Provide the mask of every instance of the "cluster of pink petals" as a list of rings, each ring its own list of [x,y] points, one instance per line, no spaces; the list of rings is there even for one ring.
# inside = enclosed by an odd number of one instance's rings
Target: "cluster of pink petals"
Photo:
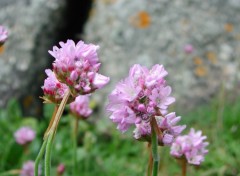
[[[35,135],[36,135],[34,130],[28,127],[21,127],[21,128],[17,130],[14,134],[15,139],[18,144],[23,145],[28,143],[34,140],[35,139]]]
[[[47,102],[48,101],[55,103],[60,103],[65,93],[68,89],[68,87],[67,85],[60,82],[58,80],[55,75],[55,74],[52,70],[48,69],[45,70],[45,71],[48,77],[45,79],[44,84],[42,87],[42,88],[44,92],[44,98]]]
[[[105,86],[109,81],[109,77],[104,76],[98,73],[100,65],[97,53],[98,46],[91,44],[86,44],[82,41],[80,41],[76,44],[71,40],[67,40],[66,44],[65,42],[60,42],[60,48],[54,46],[52,51],[48,51],[55,59],[53,66],[53,70],[56,75],[57,79],[61,82],[66,84],[70,89],[73,96],[88,94],[92,92]]]
[[[92,110],[89,106],[89,95],[78,95],[80,96],[76,97],[75,101],[70,104],[70,109],[73,114],[77,117],[80,118],[84,118],[84,119],[90,116],[92,112]]]
[[[207,138],[206,136],[202,136],[202,132],[200,131],[196,131],[192,128],[189,133],[188,135],[180,136],[178,136],[172,145],[171,148],[170,154],[175,157],[178,158],[185,157],[187,160],[189,164],[198,165],[200,165],[204,160],[205,155],[208,153],[208,150],[206,150],[206,145],[207,147],[209,143],[203,141]]]
[[[190,54],[194,51],[194,47],[190,44],[188,44],[184,46],[184,49],[185,53]]]
[[[159,145],[171,145],[176,137],[181,134],[181,133],[186,127],[186,125],[176,125],[181,119],[181,117],[179,115],[177,118],[175,112],[172,112],[163,117],[161,116],[155,116],[158,127],[162,134],[158,138],[159,138],[158,141]],[[133,131],[134,135],[134,138],[138,140],[149,141],[150,143],[151,137],[151,127],[149,122],[146,122],[142,121],[141,123],[137,124],[135,130]]]
[[[129,72],[129,76],[117,84],[116,88],[113,91],[109,96],[109,103],[107,107],[107,111],[111,113],[110,119],[115,123],[117,123],[117,129],[123,132],[127,131],[130,126],[139,124],[144,123],[149,123],[151,117],[156,116],[161,116],[167,113],[168,106],[174,102],[176,99],[170,96],[171,92],[171,87],[166,84],[166,80],[163,78],[168,74],[162,65],[154,65],[150,71],[147,68],[137,64],[131,68]]]
[[[30,160],[30,161],[25,162],[21,170],[20,176],[34,176],[34,162]],[[41,169],[39,169],[38,174],[40,176],[41,174]]]
[[[0,25],[0,45],[4,44],[8,37],[8,32],[6,28]]]
[[[63,174],[65,170],[65,165],[61,163],[61,164],[58,165],[57,170],[57,174],[59,175],[63,175]]]

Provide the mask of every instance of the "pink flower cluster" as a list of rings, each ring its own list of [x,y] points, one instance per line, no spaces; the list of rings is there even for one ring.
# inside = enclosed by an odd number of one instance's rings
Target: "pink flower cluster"
[[[176,137],[186,128],[186,125],[180,125],[176,126],[176,125],[181,119],[181,117],[176,117],[175,111],[166,115],[164,116],[166,117],[158,116],[155,117],[157,122],[158,127],[162,133],[162,138],[159,137],[159,145],[171,145]],[[143,122],[139,124],[136,124],[136,127],[134,131],[133,130],[134,136],[134,138],[138,140],[150,141],[151,139],[151,128],[150,123],[147,123]]]
[[[92,111],[92,110],[89,106],[89,96],[87,95],[78,95],[80,96],[76,97],[75,101],[70,104],[70,109],[73,114],[77,117],[79,118],[83,118],[85,119],[91,115]]]
[[[65,93],[68,89],[67,85],[60,82],[58,80],[55,75],[53,71],[49,69],[46,69],[45,71],[48,77],[46,78],[44,82],[44,86],[42,86],[43,92],[44,90],[45,97],[44,97],[46,101],[54,102],[56,103],[60,103]]]
[[[34,162],[30,160],[30,161],[25,162],[21,170],[21,172],[20,176],[34,176]],[[41,174],[41,169],[39,169],[38,174],[40,176]]]
[[[117,129],[123,132],[127,131],[131,125],[135,125],[137,127],[134,131],[134,137],[139,140],[144,139],[148,139],[151,133],[150,122],[151,118],[154,117],[159,116],[157,120],[159,128],[163,134],[163,139],[160,139],[159,144],[169,144],[172,142],[172,138],[181,132],[186,126],[174,126],[180,119],[180,117],[176,117],[174,112],[170,114],[165,117],[164,116],[167,112],[168,106],[174,102],[176,99],[170,96],[171,92],[171,87],[167,85],[166,80],[163,78],[168,74],[162,65],[154,65],[150,71],[147,68],[137,64],[130,69],[129,76],[120,82],[109,96],[109,103],[107,109],[111,114],[110,119],[115,123],[117,123]]]
[[[22,127],[16,131],[14,135],[16,142],[21,145],[24,145],[34,140],[35,139],[35,135],[36,135],[34,130],[28,127]]]
[[[95,90],[103,87],[109,82],[109,78],[97,73],[99,71],[100,65],[97,53],[98,46],[91,44],[86,44],[82,41],[79,41],[76,45],[72,40],[68,40],[66,43],[60,42],[61,49],[56,46],[53,47],[53,51],[48,52],[55,58],[55,62],[53,64],[53,70],[56,74],[58,79],[62,82],[66,84],[72,89],[72,93],[79,94],[89,94]]]
[[[61,163],[61,164],[58,165],[57,170],[57,175],[59,175],[59,176],[64,174],[65,169],[65,165]]]
[[[207,147],[209,143],[203,141],[207,138],[206,136],[202,136],[202,132],[200,131],[194,132],[196,131],[192,128],[189,133],[188,135],[180,136],[178,136],[172,145],[171,148],[170,154],[175,157],[178,158],[184,157],[187,159],[188,163],[195,165],[199,165],[204,161],[204,157],[208,152],[208,150],[206,150],[206,145]]]
[[[194,47],[190,44],[188,44],[184,46],[184,50],[186,54],[190,54],[194,51]]]
[[[109,82],[110,78],[102,75],[98,73],[100,65],[97,53],[98,46],[91,44],[86,44],[82,41],[80,41],[76,44],[71,40],[67,40],[66,44],[65,42],[60,42],[60,48],[54,46],[52,51],[48,51],[55,59],[53,66],[53,70],[54,74],[49,71],[46,71],[48,76],[47,80],[44,83],[43,90],[45,95],[44,99],[51,98],[51,100],[59,100],[62,96],[66,88],[69,88],[73,97],[77,97],[79,95],[83,95],[91,93],[97,89],[99,89],[103,87]],[[54,92],[58,90],[60,92]],[[52,102],[56,103],[56,101]]]
[[[4,44],[8,37],[8,32],[5,27],[4,27],[0,25],[0,46]]]

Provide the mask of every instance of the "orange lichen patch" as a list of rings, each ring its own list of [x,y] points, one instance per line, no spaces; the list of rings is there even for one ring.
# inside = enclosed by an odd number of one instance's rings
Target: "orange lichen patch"
[[[224,26],[224,30],[227,32],[231,32],[235,29],[234,28],[233,24],[229,23],[226,23]]]
[[[148,12],[144,11],[141,11],[137,13],[138,14],[134,16],[130,19],[130,23],[134,26],[138,28],[143,29],[149,27],[151,23],[151,18]]]
[[[2,45],[0,45],[0,53],[1,55],[4,51],[4,46]]]
[[[197,76],[202,77],[206,76],[207,74],[207,68],[203,66],[200,66],[196,67],[195,71],[194,71]]]
[[[23,101],[23,104],[24,108],[29,108],[33,102],[33,96],[32,96],[29,95],[25,97]]]
[[[216,64],[217,62],[217,58],[216,53],[212,52],[208,52],[207,55],[208,60],[213,64]]]
[[[195,57],[194,60],[194,64],[197,65],[202,65],[203,63],[203,62],[202,58],[198,57]]]

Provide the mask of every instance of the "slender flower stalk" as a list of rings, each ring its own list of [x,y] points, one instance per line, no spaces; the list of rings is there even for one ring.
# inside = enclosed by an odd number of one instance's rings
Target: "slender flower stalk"
[[[158,149],[157,151],[158,147],[158,137],[156,129],[154,126],[157,125],[154,122],[155,119],[153,117],[150,123],[151,123],[151,128],[152,134],[151,132],[151,137],[152,145],[151,143],[152,151],[153,163],[152,176],[157,176],[158,174],[159,160]]]
[[[77,160],[77,140],[78,142],[77,138],[78,140],[77,136],[78,138],[78,133],[79,119],[77,118],[73,118],[74,122],[73,123],[74,126],[72,134],[73,144],[73,175],[77,175],[78,171],[77,173],[78,168],[77,170],[78,167]]]
[[[187,162],[185,158],[181,160],[182,168],[182,176],[186,176],[187,172]]]
[[[34,176],[38,176],[39,164],[44,154],[47,142],[47,140],[44,140],[39,153],[38,154],[38,155],[35,161],[34,170]]]
[[[70,108],[71,112],[72,113],[74,117],[73,126],[74,126],[72,134],[73,144],[73,171],[74,175],[77,175],[77,170],[78,166],[77,161],[77,140],[78,132],[79,120],[84,120],[88,118],[92,113],[92,109],[89,106],[89,95],[78,95],[80,96],[76,97],[75,101],[70,104]]]
[[[52,129],[49,133],[49,134],[47,138],[46,150],[45,155],[46,155],[45,158],[45,168],[44,166],[45,172],[45,176],[51,176],[51,154],[53,142],[55,132]]]
[[[151,143],[148,143],[148,147],[147,145],[149,152],[149,158],[147,172],[147,176],[151,176],[152,169],[153,163],[152,151],[151,148],[152,150]]]

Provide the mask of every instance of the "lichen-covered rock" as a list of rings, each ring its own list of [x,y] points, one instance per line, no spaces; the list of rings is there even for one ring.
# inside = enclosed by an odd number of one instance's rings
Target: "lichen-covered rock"
[[[9,37],[4,46],[4,50],[1,49],[0,54],[0,106],[4,106],[10,98],[16,98],[23,97],[23,106],[27,106],[24,108],[35,109],[33,108],[27,107],[31,105],[35,102],[33,93],[40,90],[39,80],[43,80],[44,76],[44,70],[51,61],[47,52],[52,46],[56,39],[59,27],[63,24],[62,19],[65,1],[63,0],[33,0],[35,1],[27,0],[0,0],[0,24],[6,27],[9,31]]]
[[[101,48],[100,55],[103,62],[103,70],[105,74],[111,77],[111,85],[108,90],[106,88],[104,93],[109,93],[117,82],[121,79],[126,76],[131,65],[138,63],[149,67],[155,64],[163,64],[169,73],[168,79],[169,83],[173,88],[173,94],[176,96],[178,104],[182,104],[186,108],[207,101],[211,97],[216,94],[222,85],[228,89],[232,89],[240,79],[240,74],[239,70],[240,64],[240,0],[214,0],[210,1],[188,0],[139,0],[135,1],[123,0],[97,0],[91,13],[91,17],[85,28],[86,40],[92,42],[99,44]]]

